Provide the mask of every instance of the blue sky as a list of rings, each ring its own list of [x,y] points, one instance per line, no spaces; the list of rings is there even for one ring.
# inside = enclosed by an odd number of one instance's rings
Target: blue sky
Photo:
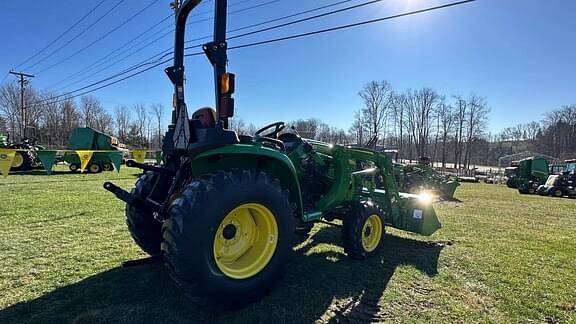
[[[369,80],[388,80],[397,92],[409,88],[430,87],[445,95],[476,93],[487,98],[491,110],[489,130],[494,131],[518,123],[541,119],[546,112],[566,104],[576,103],[576,18],[576,0],[479,0],[471,4],[302,39],[231,51],[229,55],[229,70],[237,74],[236,105],[237,115],[247,121],[262,124],[274,121],[316,117],[332,125],[348,129],[355,111],[363,106],[357,93]],[[97,1],[60,0],[48,1],[26,1],[6,0],[0,3],[0,82],[6,72],[46,45],[96,5]],[[159,0],[131,22],[92,47],[62,64],[37,74],[32,83],[38,89],[55,90],[71,82],[70,86],[60,90],[72,90],[115,73],[172,46],[172,34],[152,46],[99,74],[82,76],[87,80],[56,83],[120,46],[153,24],[170,14],[169,0]],[[450,2],[451,0],[389,0],[330,17],[232,41],[229,46],[384,16]],[[110,111],[117,105],[162,103],[170,110],[172,87],[160,67],[126,81],[94,93]],[[52,57],[24,72],[35,73],[80,49],[149,4],[152,0],[126,0],[108,16],[82,36]],[[243,26],[331,3],[337,0],[281,0],[255,9],[229,15],[229,29]],[[211,67],[202,55],[187,59],[187,99],[189,108],[212,105],[213,97]],[[44,54],[55,49],[116,4],[119,0],[107,0],[95,13]],[[189,25],[188,39],[212,34],[211,21]],[[268,2],[270,0],[228,0],[232,11]],[[208,18],[213,3],[209,2],[197,9],[192,21]],[[170,28],[171,19],[155,29]],[[341,7],[366,1],[357,0]]]

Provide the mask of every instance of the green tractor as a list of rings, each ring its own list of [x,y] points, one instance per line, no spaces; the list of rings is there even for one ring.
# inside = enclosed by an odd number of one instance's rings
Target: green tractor
[[[558,174],[554,174],[549,176],[545,184],[538,186],[537,193],[544,196],[562,197],[566,196],[570,198],[576,198],[576,159],[572,160],[566,160],[563,165],[563,171]]]
[[[550,175],[548,162],[545,158],[531,157],[519,161],[515,163],[510,167],[505,169],[505,173],[508,175],[507,186],[511,188],[517,188],[520,194],[535,194],[539,186],[545,183]]]
[[[19,143],[12,143],[9,136],[0,135],[0,148],[15,149],[16,150],[10,171],[27,171],[32,169],[41,168],[42,164],[36,153],[39,150],[44,150],[44,147],[36,144],[36,129],[32,127],[26,127],[26,132],[28,136]]]
[[[418,164],[395,164],[395,176],[400,190],[413,193],[428,192],[446,199],[453,199],[456,189],[460,184],[455,178],[443,175],[434,170],[430,164],[430,158],[421,158]]]
[[[315,222],[325,222],[341,227],[344,250],[350,258],[363,259],[376,255],[383,246],[386,226],[429,236],[441,227],[430,201],[427,196],[398,193],[391,159],[385,155],[368,149],[337,145],[304,139],[282,122],[276,122],[259,130],[252,136],[240,136],[228,129],[228,121],[234,114],[234,75],[226,72],[227,56],[226,30],[227,0],[215,0],[214,39],[202,47],[214,69],[216,110],[204,109],[196,111],[189,119],[184,98],[184,35],[187,16],[202,1],[185,0],[177,10],[174,64],[165,70],[174,86],[174,113],[162,147],[163,166],[151,166],[128,160],[125,165],[145,170],[132,191],[128,192],[109,182],[104,183],[104,188],[126,203],[127,225],[135,242],[155,260],[163,260],[171,276],[187,295],[213,305],[240,305],[259,299],[269,290],[285,269],[296,244],[307,237]]]

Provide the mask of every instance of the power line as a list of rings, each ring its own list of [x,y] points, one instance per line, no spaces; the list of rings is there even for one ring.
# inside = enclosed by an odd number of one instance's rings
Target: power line
[[[355,9],[365,6],[373,4],[384,1],[385,0],[374,0],[355,5],[328,12],[308,17],[281,24],[261,29],[255,31],[247,32],[242,34],[227,38],[227,40],[231,40],[255,34],[272,30],[304,22],[339,13]]]
[[[128,48],[124,49],[126,46],[142,36],[169,18],[173,16],[173,14],[171,14],[149,28],[148,29],[126,43],[86,67],[66,78],[62,79],[55,83],[49,86],[49,88],[53,87],[72,78],[76,78],[77,79],[74,83],[88,79],[93,75],[105,70],[111,67],[135,54],[157,42],[163,38],[173,33],[174,29],[151,41],[145,45],[134,51],[115,61],[111,64],[109,64],[109,59],[115,58],[133,49],[137,46],[142,44],[147,40],[167,29],[165,28],[151,35],[144,40]],[[271,4],[281,0],[275,0],[239,10],[230,12],[229,15],[257,8],[262,6]],[[86,72],[91,71],[107,64],[108,65],[89,76],[84,77],[79,79],[77,77]],[[236,6],[254,0],[244,0],[230,5],[230,7]],[[70,85],[70,82],[64,86],[61,88],[65,88]],[[201,39],[208,38],[211,36],[206,36]],[[169,51],[169,49],[163,51]],[[116,53],[120,51],[117,55]]]
[[[230,40],[266,31],[302,22],[345,11],[382,1],[384,0],[374,0],[368,2],[319,15],[314,16],[288,23],[275,26],[228,38]],[[354,0],[344,0],[339,2],[307,10],[297,13],[262,22],[231,30],[228,32],[233,32],[273,22],[282,20],[315,11],[342,4]],[[129,57],[162,38],[168,35],[170,33],[167,33],[141,48],[131,53],[107,67],[96,72],[98,73]],[[247,9],[252,9],[262,5],[271,4],[280,0],[275,1],[272,1],[255,6],[243,9],[243,11]],[[185,42],[198,41],[211,37],[209,36],[202,37],[187,41]],[[186,47],[185,49],[197,48],[203,44],[197,44],[197,45]],[[152,58],[165,52],[170,51],[170,48],[164,51],[152,57]],[[137,68],[142,66],[142,64],[134,65],[133,68]],[[174,52],[165,53],[164,57]],[[91,76],[86,77],[79,81],[85,80]],[[231,14],[238,12],[231,12]]]
[[[478,0],[464,0],[451,3],[404,13],[380,18],[373,19],[334,27],[304,33],[282,37],[251,43],[229,47],[230,50],[261,45],[293,39],[314,35],[360,26],[393,19],[418,14],[438,10],[473,2]]]
[[[477,1],[478,0],[465,0],[446,4],[398,14],[374,19],[366,20],[355,23],[348,24],[292,35],[244,44],[229,47],[229,50],[239,49],[299,38],[325,33],[340,30],[371,24],[388,20],[429,12],[465,4]],[[120,82],[131,78],[166,63],[170,62],[173,58],[169,58],[155,64],[149,62],[139,66],[141,67],[147,64],[153,64],[153,65],[143,70],[138,71],[122,78],[73,96],[68,96],[71,94],[110,80],[122,74],[128,73],[132,71],[126,71],[115,75],[81,88],[61,95],[46,99],[36,103],[36,105],[44,103],[56,98],[65,97],[65,99],[61,99],[51,102],[54,103],[73,98],[93,92]],[[196,52],[184,55],[185,57],[196,56],[202,54],[202,52]]]
[[[13,68],[16,69],[25,64],[31,60],[35,58],[42,53],[47,49],[58,41],[83,21],[105,2],[105,0],[101,0],[100,2],[87,13],[83,16],[71,26],[62,33],[47,45],[33,55],[28,58]]]
[[[58,65],[66,61],[82,52],[99,42],[127,24],[142,13],[153,5],[159,1],[157,0],[153,0],[145,7],[109,31],[103,35],[77,51],[70,55],[47,67],[35,73],[37,74],[41,73]]]
[[[61,88],[65,88],[72,84],[76,83],[81,82],[101,72],[106,70],[119,63],[127,59],[128,58],[132,57],[133,53],[136,53],[166,37],[167,36],[174,33],[171,29],[170,31],[166,32],[152,41],[130,53],[112,62],[113,63],[107,62],[103,63],[111,63],[99,69],[87,76],[82,77],[67,84]],[[87,72],[95,69],[103,65],[98,65],[90,69]],[[121,54],[125,53],[127,51],[124,51],[114,57],[118,57]],[[130,47],[130,48],[126,50],[129,50],[135,47]]]
[[[130,40],[114,50],[111,51],[104,56],[98,59],[92,63],[86,66],[79,71],[63,79],[62,79],[51,85],[47,87],[50,88],[54,87],[61,83],[75,78],[83,74],[83,73],[91,71],[101,66],[109,63],[109,60],[115,58],[124,53],[147,41],[152,37],[168,29],[173,32],[172,26],[170,25],[165,27],[145,38],[141,41],[133,45],[126,49],[123,49],[127,46],[167,20],[173,17],[172,13],[157,23],[148,28],[148,29]]]
[[[242,0],[228,5],[228,8],[232,8],[242,4],[245,3],[250,2],[255,0]],[[213,14],[213,9],[208,9],[210,10],[205,10],[200,12],[194,13],[194,16],[202,16],[208,14]],[[203,4],[202,2],[201,4]]]
[[[338,5],[350,2],[355,0],[344,0],[338,2],[318,7],[306,10],[292,14],[280,17],[262,22],[230,30],[227,32],[234,32],[264,25],[275,22],[291,18],[302,15],[308,13],[317,11],[331,7],[338,6]],[[186,41],[185,43],[192,42],[190,41]]]
[[[266,2],[260,4],[249,7],[244,8],[232,11],[229,12],[228,15],[235,14],[247,11],[258,8],[276,3],[282,1],[280,0],[274,0]],[[196,20],[192,20],[186,23],[188,25],[196,24],[208,21],[212,21],[214,19],[211,17],[209,18],[202,19]]]
[[[71,39],[67,41],[67,42],[50,53],[46,56],[35,63],[27,67],[26,69],[30,69],[34,67],[51,57],[62,49],[67,46],[72,42],[77,39],[85,33],[99,22],[108,15],[116,8],[122,3],[126,0],[120,0],[120,1],[107,11],[95,21],[85,28],[79,33]]]

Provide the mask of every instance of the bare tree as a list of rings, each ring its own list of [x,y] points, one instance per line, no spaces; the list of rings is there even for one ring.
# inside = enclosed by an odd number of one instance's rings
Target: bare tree
[[[392,105],[393,117],[393,126],[394,132],[398,142],[398,148],[401,156],[403,156],[404,144],[405,115],[406,113],[407,100],[405,94],[399,95],[394,95],[393,106]]]
[[[22,105],[20,95],[20,87],[14,83],[6,83],[0,89],[0,115],[5,121],[9,132],[13,139],[16,134],[19,134],[21,138],[27,136],[21,132],[25,131],[22,126],[25,125],[35,127],[39,126],[43,111],[42,107],[36,103],[40,101],[37,94],[31,87],[26,87],[24,93],[24,102],[26,106],[26,119],[24,122],[22,119],[21,109]]]
[[[131,119],[130,112],[126,106],[117,106],[115,109],[115,122],[117,131],[116,133],[118,137],[121,142],[126,143],[128,138],[127,133],[128,135],[129,126],[131,123]]]
[[[145,139],[145,127],[147,123],[148,116],[144,104],[140,103],[136,103],[133,108],[136,116],[136,118],[134,122],[138,132],[140,141],[142,143],[146,142]]]
[[[252,134],[248,134],[246,130],[246,124],[242,118],[239,117],[235,117],[229,121],[229,127],[230,129],[235,131],[237,134],[242,135],[254,135]]]
[[[407,92],[409,118],[410,129],[411,129],[417,156],[427,156],[427,146],[429,139],[430,130],[432,125],[433,112],[440,101],[440,96],[433,90],[429,88],[424,88],[413,93]]]
[[[485,99],[474,94],[471,94],[468,100],[468,108],[466,117],[467,121],[467,135],[465,157],[465,166],[467,169],[470,165],[474,141],[482,136],[487,122],[489,110],[486,104]]]
[[[100,103],[95,97],[91,96],[82,96],[80,102],[80,110],[82,121],[82,126],[87,127],[95,127],[96,117],[97,111],[100,110]]]
[[[162,146],[162,119],[164,107],[162,104],[154,104],[150,107],[152,115],[156,118],[157,126],[158,146],[160,149]]]
[[[466,100],[461,97],[460,95],[454,96],[455,101],[454,105],[455,109],[455,128],[454,161],[458,168],[462,167],[462,154],[463,152],[466,121],[467,108],[468,108]]]
[[[355,112],[353,123],[349,129],[349,133],[351,134],[351,137],[355,139],[355,144],[362,145],[364,144],[364,125],[363,116],[361,111],[359,111]]]
[[[453,130],[455,120],[455,116],[453,112],[453,107],[443,102],[439,106],[438,104],[437,113],[439,126],[439,130],[440,138],[442,144],[441,153],[441,158],[442,168],[446,168],[447,149],[447,145],[449,137]]]
[[[372,81],[367,84],[364,87],[358,94],[363,99],[365,107],[362,111],[365,120],[368,126],[368,137],[373,138],[375,135],[378,139],[382,133],[382,129],[386,123],[387,114],[393,105],[393,94],[392,89],[389,83],[385,81]]]

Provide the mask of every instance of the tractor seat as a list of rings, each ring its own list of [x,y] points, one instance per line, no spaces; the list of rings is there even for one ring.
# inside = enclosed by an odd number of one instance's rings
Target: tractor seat
[[[305,142],[299,135],[292,133],[283,133],[278,136],[278,139],[284,143],[286,153],[288,154],[295,150],[299,146],[304,144]]]
[[[194,120],[199,120],[204,128],[214,128],[216,125],[216,114],[215,110],[209,107],[205,107],[197,110],[193,113],[192,118]]]

